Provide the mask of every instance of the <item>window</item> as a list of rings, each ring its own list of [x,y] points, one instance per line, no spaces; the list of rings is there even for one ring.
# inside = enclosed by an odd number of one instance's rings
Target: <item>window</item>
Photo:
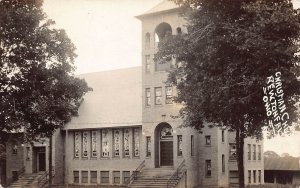
[[[87,131],[83,131],[82,136],[82,157],[88,157],[88,139],[87,141],[88,137],[88,133]]]
[[[161,105],[162,103],[162,88],[160,87],[156,87],[155,90],[155,104],[157,105]]]
[[[88,183],[88,171],[82,171],[82,183]]]
[[[258,145],[258,160],[261,160],[261,145]]]
[[[109,171],[101,171],[100,174],[101,183],[108,184],[109,182]]]
[[[253,160],[256,160],[256,145],[253,145]]]
[[[226,131],[222,130],[222,144],[225,140],[225,132]]]
[[[206,175],[207,177],[211,177],[212,173],[211,175],[211,160],[207,160],[205,161],[206,163],[205,167],[206,165]]]
[[[236,148],[236,144],[235,143],[231,143],[229,144],[230,148],[229,160],[236,160],[237,158]]]
[[[211,136],[205,136],[205,141],[206,145],[211,145]]]
[[[150,61],[150,55],[146,55],[145,58],[145,69],[146,73],[149,73],[151,68]]]
[[[177,30],[177,35],[181,35],[182,33],[182,31],[180,27],[177,27],[176,32]]]
[[[248,182],[250,185],[251,181],[251,170],[248,170]]]
[[[256,170],[254,170],[253,173],[253,183],[256,183]]]
[[[171,86],[166,86],[166,104],[172,104],[173,102],[173,87]]]
[[[12,153],[13,155],[17,155],[18,151],[18,147],[16,143],[14,143],[12,147]]]
[[[151,104],[151,93],[150,88],[146,88],[145,91],[146,99],[145,104],[146,106],[150,106]]]
[[[261,170],[258,170],[258,183],[261,183]]]
[[[225,156],[226,155],[222,154],[222,172],[225,172]]]
[[[130,178],[130,171],[123,171],[123,183],[125,184],[130,182],[128,182]]]
[[[248,160],[251,160],[251,144],[248,144]]]
[[[91,171],[91,183],[97,183],[97,171]]]
[[[91,135],[92,145],[91,143],[92,147],[91,145],[92,152],[91,154],[92,156],[93,157],[97,157],[97,131],[92,131],[92,137]]]
[[[194,154],[195,151],[194,150],[194,137],[195,136],[191,135],[191,156],[194,156],[195,152]]]
[[[123,136],[124,140],[123,143],[124,145],[123,144],[124,151],[124,155],[125,157],[129,157],[130,155],[130,129],[124,129],[124,138]]]
[[[146,33],[145,38],[145,49],[149,49],[150,47],[150,33]]]
[[[109,157],[109,140],[108,131],[107,129],[103,129],[102,132],[102,157]]]
[[[121,135],[119,134],[121,134],[121,130],[119,129],[115,129],[114,131],[113,129],[114,144],[114,157],[119,157],[120,155],[120,139]]]
[[[73,183],[79,183],[79,171],[73,171],[73,176],[74,178]]]
[[[113,183],[116,184],[120,184],[120,171],[113,171]]]
[[[146,156],[149,157],[151,156],[151,138],[152,137],[148,136],[146,138]]]
[[[134,146],[134,156],[137,157],[139,156],[139,130],[140,129],[137,128],[133,129],[134,133],[133,134],[134,138],[133,136]]]
[[[74,156],[75,158],[79,158],[79,157],[80,153],[79,155],[80,149],[80,132],[75,132],[74,135]]]
[[[177,154],[178,156],[182,156],[183,152],[182,154],[182,135],[177,135]]]

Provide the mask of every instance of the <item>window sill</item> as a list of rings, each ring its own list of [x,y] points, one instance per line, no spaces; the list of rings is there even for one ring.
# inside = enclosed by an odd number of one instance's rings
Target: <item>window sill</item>
[[[91,157],[90,160],[97,160],[97,157]]]
[[[110,158],[108,157],[102,157],[99,159],[104,160],[110,160]]]

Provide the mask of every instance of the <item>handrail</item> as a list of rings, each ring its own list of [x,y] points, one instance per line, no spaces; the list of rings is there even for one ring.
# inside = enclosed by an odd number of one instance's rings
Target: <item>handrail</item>
[[[177,181],[177,180],[182,178],[183,174],[185,174],[186,170],[182,168],[185,166],[185,160],[183,160],[177,168],[175,172],[173,174],[169,179],[167,183],[167,188],[170,188],[168,187],[172,188],[176,186],[178,182]]]
[[[145,161],[144,159],[138,167],[137,167],[135,171],[134,170],[130,177],[125,183],[125,185],[129,185],[132,181],[136,179],[138,174],[139,174],[144,167],[145,165]]]
[[[25,166],[23,166],[18,172],[18,178],[24,174],[25,172]]]
[[[38,178],[38,185],[40,188],[44,187],[44,186],[49,180],[49,170],[45,171],[45,172],[42,176]],[[55,173],[54,175],[55,170],[54,172],[54,167],[52,167],[52,177],[54,177]]]

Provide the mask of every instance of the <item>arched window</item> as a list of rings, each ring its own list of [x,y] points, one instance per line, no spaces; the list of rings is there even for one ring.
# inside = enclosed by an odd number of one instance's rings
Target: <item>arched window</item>
[[[181,35],[182,33],[182,31],[180,27],[177,27],[176,32],[177,30],[177,35]]]
[[[149,49],[150,47],[150,33],[147,32],[145,36],[145,49]]]
[[[155,43],[157,43],[163,39],[166,35],[170,35],[172,34],[172,30],[171,26],[167,23],[163,22],[164,23],[161,23],[156,27],[155,32]]]

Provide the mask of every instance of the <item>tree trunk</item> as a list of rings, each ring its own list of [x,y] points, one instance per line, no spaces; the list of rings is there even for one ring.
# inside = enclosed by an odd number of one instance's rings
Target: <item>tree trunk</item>
[[[239,129],[237,129],[236,132],[236,138],[237,156],[238,169],[239,179],[239,186],[240,188],[244,188],[245,187],[244,178],[244,137],[241,130]]]
[[[49,186],[47,187],[51,188],[52,186],[52,135],[49,140]]]

